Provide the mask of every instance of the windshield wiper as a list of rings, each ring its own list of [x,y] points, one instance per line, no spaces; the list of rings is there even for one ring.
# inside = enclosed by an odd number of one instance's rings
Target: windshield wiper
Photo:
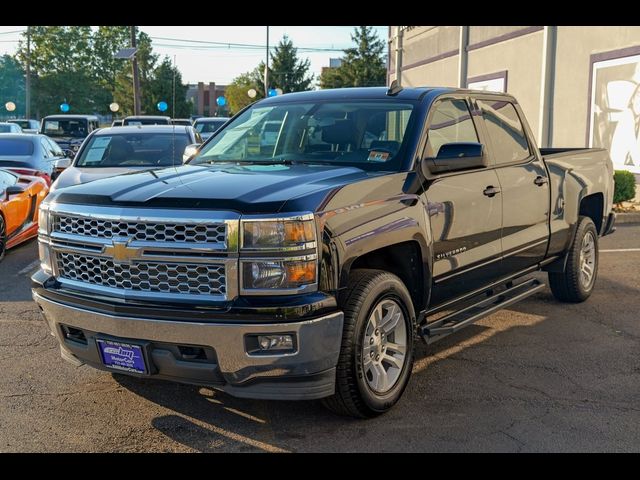
[[[199,163],[193,165],[203,165],[205,164],[212,165],[220,163],[234,163],[238,164],[259,165],[293,165],[297,163],[295,161],[287,159],[273,159],[269,160],[212,160],[207,162]]]

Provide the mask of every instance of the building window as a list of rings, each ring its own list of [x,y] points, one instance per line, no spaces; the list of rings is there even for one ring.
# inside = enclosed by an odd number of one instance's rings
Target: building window
[[[609,150],[615,170],[626,170],[640,174],[640,47],[632,47],[619,50],[592,55],[590,65],[590,93],[588,128],[588,146],[596,148],[605,148]]]
[[[491,91],[505,93],[507,92],[507,86],[508,72],[506,70],[485,75],[473,77],[467,79],[467,88],[474,90]]]

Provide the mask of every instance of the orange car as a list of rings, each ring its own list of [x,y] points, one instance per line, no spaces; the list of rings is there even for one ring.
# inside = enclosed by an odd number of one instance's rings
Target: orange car
[[[6,250],[37,235],[38,225],[38,209],[42,201],[48,193],[49,189],[45,180],[40,177],[14,173],[6,169],[0,169],[0,260],[4,255]]]

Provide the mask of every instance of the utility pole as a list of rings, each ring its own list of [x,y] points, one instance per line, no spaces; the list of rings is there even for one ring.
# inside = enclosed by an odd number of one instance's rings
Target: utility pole
[[[30,99],[31,94],[30,89],[30,42],[30,26],[27,26],[27,52],[26,67],[25,90],[25,104],[26,102],[25,111],[25,118],[29,119],[31,118]]]
[[[468,64],[468,54],[469,32],[469,26],[460,26],[459,44],[458,67],[458,88],[467,88]]]
[[[137,52],[132,56],[133,80],[134,109],[134,115],[140,115],[141,102],[140,99],[140,90],[139,77],[137,57]],[[136,27],[131,25],[131,48],[137,48],[136,43]]]
[[[402,79],[402,66],[403,44],[403,30],[401,26],[396,26],[396,40],[395,59],[395,63],[396,77],[397,85],[400,87]]]
[[[269,83],[269,26],[267,26],[266,29],[266,58],[264,78],[265,86],[265,98],[268,97]]]

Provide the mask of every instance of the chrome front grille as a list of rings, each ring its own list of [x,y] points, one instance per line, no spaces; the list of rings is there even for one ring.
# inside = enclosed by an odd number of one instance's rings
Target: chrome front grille
[[[127,300],[205,304],[235,299],[238,294],[238,231],[240,214],[232,212],[215,212],[200,210],[129,208],[57,204],[51,211],[49,236],[40,236],[40,241],[48,244],[52,260],[54,277],[66,288],[104,296],[118,297]]]
[[[109,239],[119,237],[123,237],[140,241],[161,242],[210,243],[224,243],[226,238],[226,225],[222,223],[205,224],[191,223],[175,223],[141,222],[109,220],[63,215],[54,215],[53,231],[67,234]]]
[[[99,286],[138,292],[154,292],[174,294],[207,295],[226,295],[226,280],[224,264],[205,264],[139,262],[135,264],[117,264],[109,258],[69,253],[58,253],[57,258],[57,269],[60,277]]]

